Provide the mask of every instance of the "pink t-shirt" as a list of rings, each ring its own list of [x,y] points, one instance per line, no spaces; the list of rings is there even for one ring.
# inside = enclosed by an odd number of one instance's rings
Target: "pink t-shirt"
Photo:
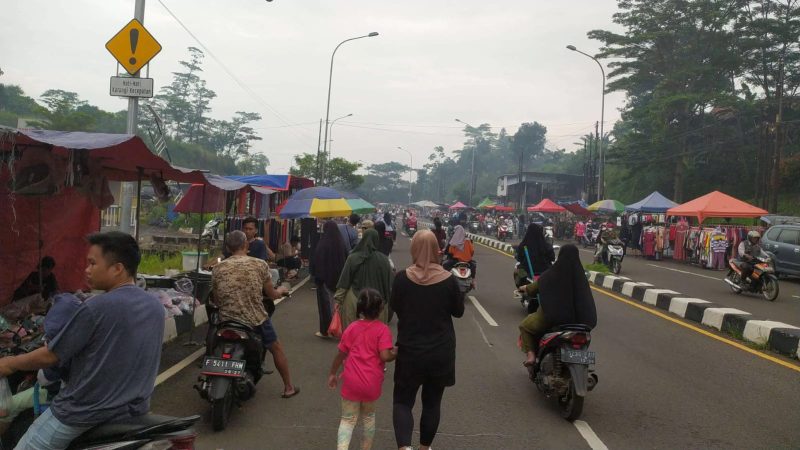
[[[385,364],[380,358],[380,351],[393,348],[392,335],[388,326],[379,320],[366,321],[362,319],[351,323],[345,330],[338,346],[340,351],[347,353],[341,378],[342,385],[341,394],[344,399],[352,401],[365,402],[373,402],[380,398],[384,376],[384,368]]]

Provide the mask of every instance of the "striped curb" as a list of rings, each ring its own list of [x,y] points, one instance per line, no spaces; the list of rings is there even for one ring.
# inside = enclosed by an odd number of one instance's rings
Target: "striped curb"
[[[510,244],[503,242],[497,240],[492,238],[467,232],[466,236],[474,242],[478,242],[487,246],[501,251],[510,255],[514,255],[514,246]],[[432,223],[419,221],[419,223],[431,229],[435,226]]]
[[[205,305],[201,305],[194,311],[194,323],[193,325],[190,315],[186,314],[165,319],[165,329],[162,344],[165,344],[174,340],[179,336],[190,331],[194,327],[200,326],[208,322],[208,317]],[[308,276],[291,288],[289,296],[307,283],[310,277]],[[280,299],[275,302],[276,305],[284,299]]]
[[[800,359],[800,327],[780,322],[755,318],[751,313],[717,304],[702,299],[690,297],[672,290],[654,287],[652,284],[632,281],[624,277],[608,275],[589,270],[589,281],[593,284],[685,319],[736,336],[742,336],[745,341],[760,345],[766,345],[768,349],[787,356]]]

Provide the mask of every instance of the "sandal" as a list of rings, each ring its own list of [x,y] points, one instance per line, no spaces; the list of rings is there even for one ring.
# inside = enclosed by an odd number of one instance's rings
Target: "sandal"
[[[294,386],[293,392],[289,393],[288,394],[284,392],[281,396],[282,398],[287,399],[295,396],[300,393],[300,389],[298,386]]]
[[[331,336],[326,334],[322,334],[322,333],[318,331],[319,332],[315,332],[315,336],[316,336],[323,339],[331,339]]]

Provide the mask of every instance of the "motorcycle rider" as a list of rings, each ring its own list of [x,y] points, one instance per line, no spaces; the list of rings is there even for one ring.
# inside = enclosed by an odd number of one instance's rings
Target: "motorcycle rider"
[[[412,211],[408,217],[407,216],[406,223],[406,232],[410,234],[410,228],[412,228],[412,226],[415,230],[417,227],[417,218],[414,214]]]
[[[741,242],[738,247],[738,258],[737,262],[741,270],[741,278],[743,283],[749,284],[751,281],[749,277],[753,273],[754,267],[754,262],[758,259],[764,259],[769,258],[767,254],[762,248],[760,244],[761,234],[755,230],[748,231],[747,239]]]
[[[466,237],[466,233],[464,229],[460,224],[456,226],[445,251],[445,257],[442,265],[446,271],[450,271],[457,262],[464,262],[469,264],[472,275],[473,284],[473,288],[475,287],[476,267],[476,263],[474,260],[474,247],[472,241]]]
[[[431,231],[433,232],[436,238],[439,245],[440,250],[443,250],[446,244],[447,238],[447,234],[444,228],[443,228],[441,219],[439,217],[435,217],[433,221],[435,227]]]
[[[538,223],[531,223],[528,226],[523,240],[516,249],[515,256],[518,263],[514,273],[515,283],[518,287],[526,283],[526,278],[532,278],[541,274],[552,266],[553,261],[556,259],[553,247],[545,239],[543,228]],[[530,258],[533,274],[529,274],[528,258]],[[527,257],[525,252],[527,248]]]
[[[608,244],[617,240],[617,235],[615,230],[607,226],[607,224],[602,224],[600,227],[600,231],[598,235],[597,250],[595,254],[595,261],[606,264],[608,260],[607,254],[608,248]]]

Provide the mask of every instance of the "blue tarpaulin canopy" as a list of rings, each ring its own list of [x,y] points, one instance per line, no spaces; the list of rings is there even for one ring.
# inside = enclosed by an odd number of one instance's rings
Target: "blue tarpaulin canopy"
[[[653,213],[664,213],[669,209],[679,205],[667,198],[658,191],[655,191],[638,202],[626,206],[626,211],[634,212]]]
[[[289,189],[291,177],[291,175],[269,175],[265,174],[263,175],[251,175],[231,176],[227,176],[227,178],[251,185],[267,187],[278,190],[285,190]]]

